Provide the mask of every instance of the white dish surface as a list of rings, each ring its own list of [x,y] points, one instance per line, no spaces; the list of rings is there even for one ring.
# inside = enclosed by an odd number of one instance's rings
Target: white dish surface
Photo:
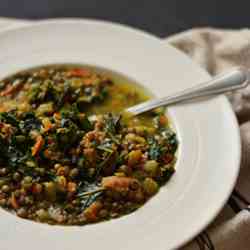
[[[130,250],[138,249],[149,250],[166,250],[179,247],[196,235],[214,219],[227,200],[233,188],[239,171],[240,153],[240,143],[238,126],[233,112],[227,99],[222,95],[208,100],[169,108],[169,113],[174,124],[180,143],[175,175],[171,179],[160,191],[156,196],[140,209],[132,214],[118,219],[96,224],[76,227],[51,226],[21,219],[1,209],[0,214],[0,241],[1,249],[8,250],[18,249],[35,250],[51,249],[56,250],[89,249]],[[21,70],[40,65],[59,63],[78,63],[101,67],[118,72],[142,84],[157,96],[165,96],[209,79],[209,75],[183,54],[159,39],[146,33],[123,26],[100,21],[82,20],[51,20],[21,26],[0,33],[0,78]]]

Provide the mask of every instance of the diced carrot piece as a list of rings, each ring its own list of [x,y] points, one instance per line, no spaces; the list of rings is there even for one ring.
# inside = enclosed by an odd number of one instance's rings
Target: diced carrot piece
[[[41,184],[37,183],[35,183],[34,185],[33,183],[32,189],[32,193],[35,194],[40,194],[42,192],[43,188]]]
[[[166,126],[168,121],[166,116],[165,115],[161,115],[159,118],[159,124],[162,126]]]
[[[102,207],[102,203],[100,201],[96,201],[94,202],[87,208],[86,209],[84,212],[85,217],[90,221],[96,221],[98,218],[98,214]]]
[[[43,153],[45,157],[49,159],[51,156],[51,151],[49,149],[45,149]]]
[[[35,144],[32,148],[32,156],[35,156],[41,149],[44,143],[44,140],[42,136],[40,135],[36,138],[36,142]]]
[[[67,186],[67,190],[71,193],[77,192],[76,191],[76,186],[77,188],[76,183],[72,182],[68,182]]]
[[[6,89],[3,90],[0,94],[0,96],[6,96],[10,94],[11,94],[14,89],[13,86],[9,85],[8,85]]]
[[[10,201],[11,205],[14,209],[18,209],[19,207],[19,205],[13,192],[11,195]]]
[[[1,93],[0,91],[0,96],[5,96],[13,94],[17,91],[21,89],[23,87],[23,83],[19,83],[19,84],[12,86],[14,85],[8,85]]]
[[[53,115],[53,118],[56,120],[60,120],[61,118],[61,114],[57,112],[56,111]]]
[[[89,162],[94,163],[95,163],[97,155],[96,150],[93,148],[88,148],[84,149],[84,155],[87,159]]]
[[[84,85],[88,85],[86,86],[91,85],[92,85],[93,81],[93,79],[89,78],[88,78],[84,80]]]
[[[70,70],[69,73],[70,76],[81,77],[87,77],[91,75],[90,71],[87,69],[72,69],[74,70]]]
[[[132,186],[139,186],[139,183],[137,179],[129,177],[122,177],[114,176],[110,176],[108,177],[104,177],[102,180],[102,187],[104,187],[106,189],[117,190],[125,188],[128,188]]]

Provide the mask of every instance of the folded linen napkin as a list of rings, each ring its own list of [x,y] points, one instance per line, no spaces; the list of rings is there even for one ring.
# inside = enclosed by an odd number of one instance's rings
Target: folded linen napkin
[[[210,249],[219,250],[250,250],[250,86],[248,88],[228,96],[236,113],[240,126],[242,141],[242,153],[241,172],[236,186],[227,204],[212,224],[192,241],[180,249],[187,250],[206,250]],[[231,30],[222,30],[206,28],[195,29],[178,34],[165,39],[166,42],[171,44],[181,50],[192,58],[204,68],[212,75],[219,73],[233,66],[245,66],[250,68],[250,31],[246,29],[237,31]],[[0,18],[0,31],[9,28],[27,23],[28,22],[14,19]]]
[[[199,236],[186,246],[182,248],[186,250],[205,249],[228,250],[250,250],[250,85],[248,88],[229,95],[228,96],[236,113],[240,126],[242,142],[242,154],[241,169],[237,184],[227,204],[215,221],[202,233]],[[177,48],[181,50],[188,55],[195,61],[208,71],[212,76],[234,66],[244,66],[250,69],[250,31],[247,29],[237,31],[233,30],[222,30],[206,28],[195,29],[178,34],[166,39],[166,42],[170,43]]]

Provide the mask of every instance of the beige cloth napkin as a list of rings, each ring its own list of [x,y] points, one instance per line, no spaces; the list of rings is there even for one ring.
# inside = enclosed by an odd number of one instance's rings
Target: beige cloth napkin
[[[189,244],[182,248],[186,250],[205,249],[228,250],[250,250],[250,86],[248,88],[228,96],[236,113],[240,126],[242,142],[242,154],[241,171],[235,188],[227,204],[216,220],[208,228]],[[195,29],[178,34],[171,37],[165,40],[188,55],[195,61],[208,71],[212,75],[219,73],[231,67],[241,65],[250,68],[250,30],[246,29],[236,31],[234,30],[222,30],[207,28]]]
[[[210,249],[219,250],[250,250],[250,86],[249,88],[229,96],[231,102],[239,121],[242,139],[243,153],[241,167],[241,172],[236,186],[227,204],[220,214],[212,224],[191,242],[182,248],[184,250],[206,250]],[[219,73],[233,66],[237,66],[242,65],[250,68],[250,30],[245,29],[237,31],[229,30],[219,30],[207,28],[195,29],[175,35],[166,39],[166,41],[181,50],[192,58],[204,68],[212,75]],[[0,31],[4,29],[27,23],[25,21],[12,19],[0,18]]]

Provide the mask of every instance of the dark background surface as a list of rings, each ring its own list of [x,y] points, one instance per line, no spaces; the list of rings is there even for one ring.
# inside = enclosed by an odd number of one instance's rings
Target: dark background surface
[[[113,21],[125,24],[142,29],[162,37],[187,29],[199,26],[211,26],[223,28],[235,28],[248,27],[250,23],[250,0],[201,0],[197,1],[193,0],[0,0],[0,16],[22,18],[36,19],[43,18],[66,17],[85,17]]]

